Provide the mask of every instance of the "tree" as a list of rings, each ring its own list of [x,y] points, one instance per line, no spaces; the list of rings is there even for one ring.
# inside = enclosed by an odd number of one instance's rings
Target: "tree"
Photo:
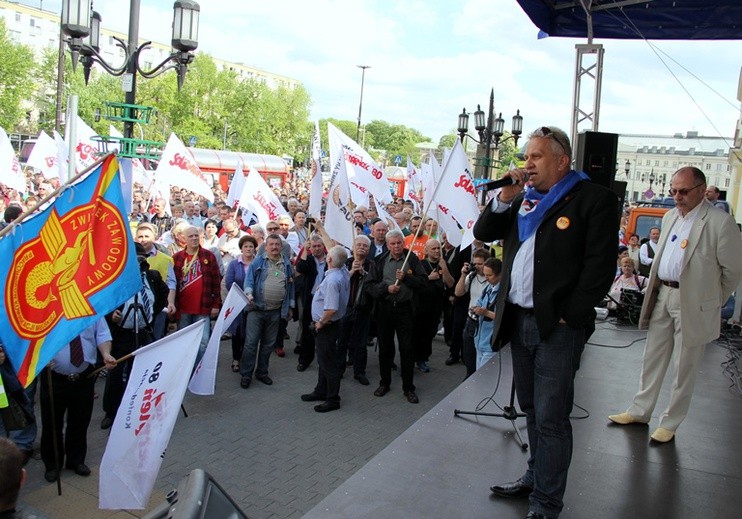
[[[33,52],[26,46],[12,42],[8,37],[4,20],[0,18],[0,126],[10,133],[23,128],[27,107],[23,102],[28,99],[28,93],[32,91],[33,83],[32,76],[35,65]]]

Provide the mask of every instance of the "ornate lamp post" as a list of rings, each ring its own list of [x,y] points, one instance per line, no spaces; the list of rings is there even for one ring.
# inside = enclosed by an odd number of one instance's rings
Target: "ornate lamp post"
[[[124,63],[118,67],[110,65],[99,53],[101,15],[91,9],[90,0],[64,0],[62,5],[61,26],[63,33],[69,37],[67,43],[71,52],[73,69],[77,66],[78,59],[83,65],[86,85],[93,65],[98,62],[109,74],[116,76],[124,76],[123,87],[126,93],[126,103],[123,107],[123,112],[118,119],[124,122],[124,139],[133,139],[134,124],[141,121],[136,104],[136,76],[137,72],[146,78],[153,78],[168,70],[177,69],[178,75],[178,89],[181,89],[187,71],[187,67],[194,59],[193,51],[198,47],[198,31],[200,8],[198,3],[192,0],[176,0],[173,5],[172,46],[175,50],[162,62],[150,70],[144,70],[139,63],[140,54],[152,44],[149,40],[138,47],[140,0],[130,0],[130,12],[128,42],[115,37],[117,44],[125,53]]]
[[[462,143],[467,135],[479,144],[477,152],[477,159],[482,167],[480,178],[489,178],[489,170],[492,163],[497,162],[490,157],[492,149],[498,150],[500,142],[512,139],[516,145],[522,133],[523,119],[518,109],[512,120],[511,136],[502,139],[504,132],[504,120],[501,112],[497,118],[494,117],[494,89],[492,89],[489,101],[489,107],[487,119],[485,124],[485,116],[479,105],[474,113],[475,123],[475,129],[479,134],[479,140],[468,134],[468,115],[465,108],[458,118],[458,126],[457,130]]]

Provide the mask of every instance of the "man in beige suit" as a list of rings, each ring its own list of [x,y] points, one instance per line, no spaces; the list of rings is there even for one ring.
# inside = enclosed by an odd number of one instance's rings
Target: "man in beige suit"
[[[721,308],[742,277],[742,238],[733,218],[728,214],[714,207],[704,199],[706,180],[702,171],[693,167],[683,167],[672,176],[670,192],[677,206],[665,214],[662,223],[662,233],[657,254],[652,265],[647,292],[640,316],[639,328],[648,330],[638,393],[626,412],[609,416],[612,422],[623,425],[634,423],[648,423],[656,403],[673,351],[677,349],[674,363],[676,372],[668,408],[661,414],[659,426],[651,435],[652,441],[662,443],[673,440],[676,430],[687,414],[699,363],[705,350],[705,345],[718,337],[721,323]]]

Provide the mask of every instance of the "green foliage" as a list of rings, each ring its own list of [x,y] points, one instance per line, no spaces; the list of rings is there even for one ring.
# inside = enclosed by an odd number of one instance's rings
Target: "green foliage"
[[[4,21],[0,18],[0,125],[9,133],[21,129],[25,117],[26,109],[23,104],[32,88],[35,64],[33,54],[27,47],[13,42],[9,39]]]

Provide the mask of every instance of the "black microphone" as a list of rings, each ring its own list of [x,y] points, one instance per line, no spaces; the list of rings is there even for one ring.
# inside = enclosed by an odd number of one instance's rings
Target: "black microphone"
[[[488,191],[508,186],[518,184],[518,179],[514,177],[510,176],[511,177],[504,177],[500,179],[478,185],[477,189]]]

